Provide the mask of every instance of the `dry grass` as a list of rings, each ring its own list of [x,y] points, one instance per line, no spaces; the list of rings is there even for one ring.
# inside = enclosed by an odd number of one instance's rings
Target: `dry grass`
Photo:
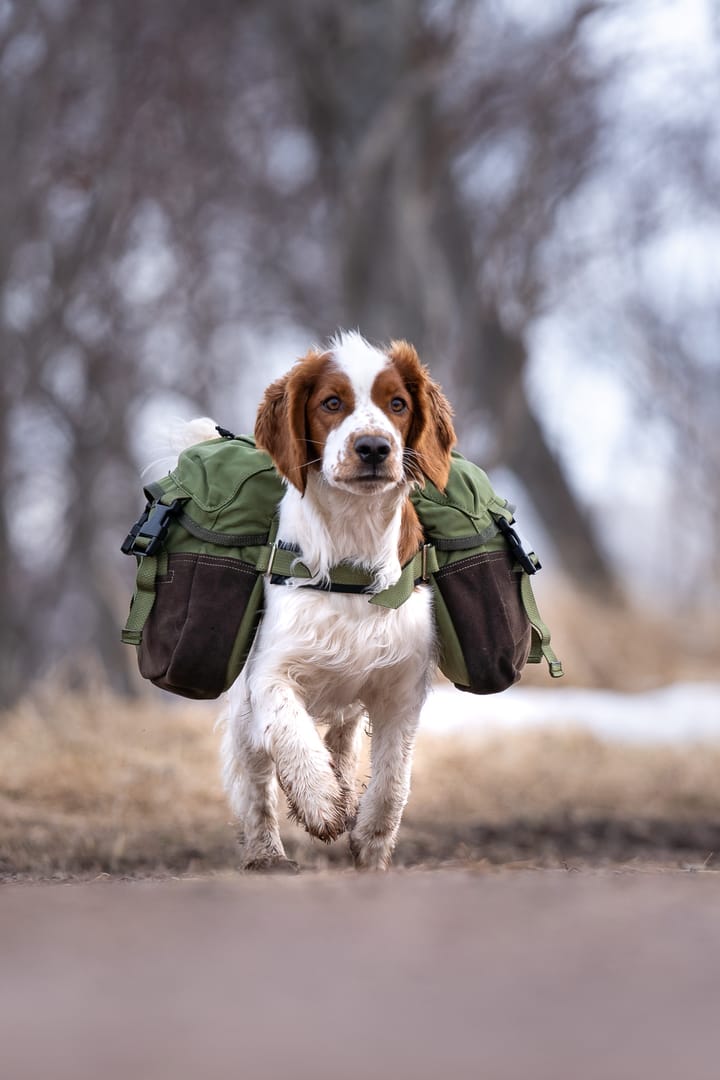
[[[43,687],[5,716],[0,728],[0,871],[41,876],[71,873],[161,873],[181,867],[192,870],[196,858],[202,866],[225,865],[233,852],[232,834],[226,827],[227,814],[218,781],[212,711],[183,704],[176,706],[147,698],[138,702],[119,701],[100,688],[91,695],[76,695]]]
[[[236,865],[235,842],[219,780],[213,707],[169,701],[153,694],[135,703],[119,701],[102,689],[80,696],[45,686],[0,719],[0,879],[43,879],[110,875],[157,876],[230,870]],[[582,731],[516,733],[488,738],[420,738],[411,801],[406,812],[395,862],[415,865],[455,860],[532,865],[563,865],[577,859],[594,863],[649,859],[674,865],[710,861],[720,846],[720,746],[680,747],[630,747],[607,744]],[[348,865],[346,842],[326,848],[288,824],[285,830],[289,851],[305,865]]]
[[[553,643],[564,664],[567,682],[583,686],[628,691],[645,689],[674,682],[717,679],[720,650],[720,623],[715,610],[708,605],[686,610],[671,608],[661,611],[624,606],[613,602],[604,603],[601,597],[585,595],[541,574],[535,587],[541,610],[553,632]],[[543,665],[526,667],[522,684],[547,686],[547,675]]]

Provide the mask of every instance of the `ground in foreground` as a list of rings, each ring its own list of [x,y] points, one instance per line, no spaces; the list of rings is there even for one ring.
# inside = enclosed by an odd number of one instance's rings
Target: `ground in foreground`
[[[482,873],[441,870],[365,875],[326,872],[291,878],[234,877],[226,880],[8,886],[0,892],[0,1026],[3,1032],[3,1074],[18,1080],[52,1075],[53,1080],[218,1079],[236,1075],[261,1080],[290,1076],[295,1080],[436,1079],[549,1080],[635,1080],[714,1080],[717,1075],[716,1014],[720,944],[717,928],[720,876],[714,872],[658,874],[554,871]]]
[[[414,772],[412,795],[403,823],[394,865],[402,867],[456,865],[572,868],[615,865],[712,870],[720,859],[720,748],[716,746],[623,746],[601,741],[581,729],[520,732],[492,737],[420,737]],[[0,881],[65,880],[111,876],[158,877],[216,873],[234,869],[238,862],[234,833],[220,786],[213,710],[197,705],[167,706],[158,698],[130,706],[99,690],[93,695],[64,694],[42,688],[0,720]],[[350,865],[346,838],[327,848],[287,823],[285,833],[287,852],[304,867],[319,870]]]

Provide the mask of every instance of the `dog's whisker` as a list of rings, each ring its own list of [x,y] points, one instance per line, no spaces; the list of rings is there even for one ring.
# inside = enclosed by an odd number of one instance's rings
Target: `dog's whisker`
[[[323,459],[320,457],[318,458],[312,459],[300,465],[292,467],[289,471],[293,472],[300,470],[309,466],[315,464],[321,463]]]

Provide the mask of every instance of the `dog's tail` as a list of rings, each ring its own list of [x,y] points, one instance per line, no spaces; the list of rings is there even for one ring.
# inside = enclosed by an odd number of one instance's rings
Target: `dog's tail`
[[[154,448],[158,454],[142,468],[141,474],[144,478],[149,475],[160,475],[173,469],[181,452],[197,444],[217,437],[218,433],[215,421],[207,416],[186,421],[179,418],[169,421],[160,432]]]
[[[169,440],[172,450],[177,454],[192,446],[218,437],[216,421],[209,417],[200,417],[187,421],[179,421],[174,425],[169,434]]]

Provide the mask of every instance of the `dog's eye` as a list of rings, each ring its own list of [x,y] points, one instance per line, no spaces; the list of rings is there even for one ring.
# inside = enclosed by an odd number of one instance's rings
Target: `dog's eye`
[[[390,408],[393,413],[400,414],[406,411],[408,406],[405,400],[400,397],[394,397],[390,403]]]
[[[330,396],[322,402],[322,408],[330,412],[336,412],[340,410],[342,403],[339,397],[335,396]]]

